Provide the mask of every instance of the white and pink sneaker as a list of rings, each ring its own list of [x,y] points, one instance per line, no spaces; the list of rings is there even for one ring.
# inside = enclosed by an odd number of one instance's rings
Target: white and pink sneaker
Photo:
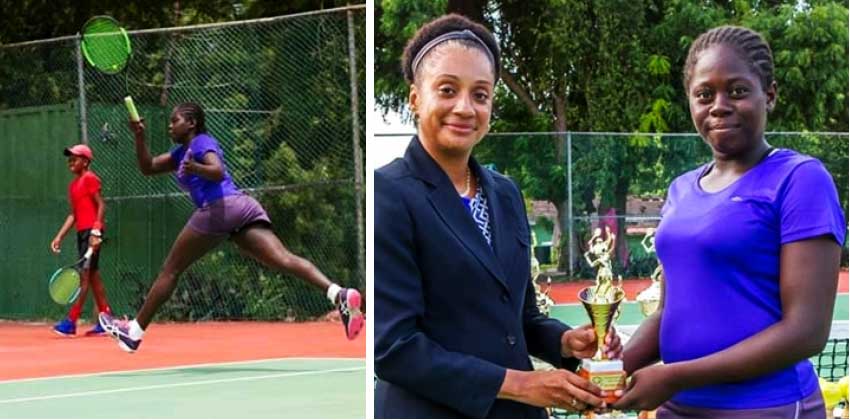
[[[358,290],[350,288],[345,288],[340,290],[337,296],[337,304],[341,319],[345,329],[346,335],[349,340],[355,339],[362,329],[364,325],[364,317],[361,310],[361,296]]]

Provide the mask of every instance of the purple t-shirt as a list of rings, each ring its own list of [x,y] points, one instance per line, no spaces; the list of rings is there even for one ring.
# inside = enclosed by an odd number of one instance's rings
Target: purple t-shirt
[[[233,195],[240,193],[229,174],[224,161],[223,153],[216,140],[207,134],[199,134],[190,141],[188,148],[191,152],[192,158],[197,162],[201,162],[204,155],[210,152],[215,152],[222,164],[224,175],[222,181],[211,181],[199,176],[184,173],[180,170],[183,159],[188,159],[185,146],[181,145],[172,148],[170,152],[172,161],[176,163],[178,169],[175,174],[176,180],[181,189],[189,192],[196,207],[200,208],[210,204],[226,196]]]
[[[697,182],[709,167],[704,165],[677,178],[670,186],[656,237],[656,250],[665,272],[665,302],[660,330],[661,359],[666,363],[695,359],[726,349],[782,320],[779,282],[780,252],[781,244],[830,234],[839,245],[845,241],[846,225],[833,180],[819,160],[788,150],[779,148],[722,191],[708,193]],[[802,360],[796,364],[763,376],[740,382],[710,385],[678,392],[672,399],[679,404],[705,408],[732,409],[762,408],[790,403],[804,398],[817,388],[817,378],[810,361]]]

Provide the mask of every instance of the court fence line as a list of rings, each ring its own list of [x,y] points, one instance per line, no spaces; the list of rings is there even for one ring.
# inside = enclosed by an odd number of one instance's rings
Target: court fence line
[[[615,272],[624,276],[649,276],[654,266],[640,245],[638,236],[657,224],[667,187],[674,178],[711,160],[710,149],[704,143],[698,133],[669,133],[545,131],[541,132],[511,132],[489,133],[476,148],[475,155],[479,162],[515,179],[530,204],[528,210],[529,221],[536,238],[535,256],[541,264],[555,266],[570,279],[591,278],[595,275],[581,258],[593,229],[608,224],[617,234],[618,241],[625,239],[630,244],[618,250]],[[848,214],[848,144],[850,133],[819,131],[776,131],[765,133],[765,138],[771,146],[788,148],[816,157],[823,162],[835,181],[843,210]],[[373,137],[382,141],[397,139],[406,143],[415,133],[377,133]],[[848,264],[846,251],[842,261],[843,267]]]

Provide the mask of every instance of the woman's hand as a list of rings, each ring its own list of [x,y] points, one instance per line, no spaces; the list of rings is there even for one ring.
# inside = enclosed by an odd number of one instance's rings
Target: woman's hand
[[[563,357],[590,358],[594,356],[597,350],[597,341],[595,332],[592,325],[588,324],[578,328],[566,331],[561,338],[561,352]],[[612,327],[607,334],[603,348],[604,353],[608,359],[621,359],[623,347],[621,341],[614,328]]]
[[[676,378],[671,365],[656,364],[638,370],[632,375],[622,396],[613,404],[613,408],[621,410],[653,410],[669,399],[680,390],[676,383]]]
[[[603,393],[596,385],[574,373],[562,369],[554,370],[526,371],[508,370],[498,397],[508,399],[539,407],[557,407],[574,411],[582,411],[590,407],[598,407],[604,404],[602,399]]]

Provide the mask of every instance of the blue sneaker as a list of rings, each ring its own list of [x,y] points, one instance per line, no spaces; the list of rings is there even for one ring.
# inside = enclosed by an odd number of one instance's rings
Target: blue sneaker
[[[95,324],[93,328],[85,333],[85,336],[89,337],[92,336],[102,336],[106,335],[106,332],[102,327],[99,322]]]
[[[70,319],[66,318],[61,321],[54,326],[53,329],[54,332],[62,336],[72,336],[76,334],[76,323],[72,322]]]
[[[107,334],[116,339],[120,348],[126,352],[131,353],[135,352],[138,348],[141,342],[141,339],[137,340],[130,339],[129,330],[129,322],[126,320],[117,320],[113,318],[111,314],[105,313],[99,313],[99,324],[104,329]]]

